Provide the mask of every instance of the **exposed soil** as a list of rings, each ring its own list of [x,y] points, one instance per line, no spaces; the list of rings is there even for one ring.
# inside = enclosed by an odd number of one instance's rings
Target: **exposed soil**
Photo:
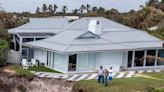
[[[8,70],[0,69],[0,92],[71,92],[72,88],[74,84],[74,82],[69,82],[65,80],[62,80],[50,78],[41,78],[35,77],[31,80],[27,80],[25,77],[21,76],[15,76],[13,71]]]

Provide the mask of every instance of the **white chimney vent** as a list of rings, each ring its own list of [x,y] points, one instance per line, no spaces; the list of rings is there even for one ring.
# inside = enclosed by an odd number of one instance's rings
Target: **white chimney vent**
[[[96,20],[91,20],[88,26],[88,30],[95,34],[101,34],[102,32],[102,25],[100,21]]]

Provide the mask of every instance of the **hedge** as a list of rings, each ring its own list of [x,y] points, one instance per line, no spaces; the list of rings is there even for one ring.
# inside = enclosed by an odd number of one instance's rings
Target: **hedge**
[[[6,63],[8,55],[9,47],[9,45],[7,41],[0,39],[0,66],[4,66]]]

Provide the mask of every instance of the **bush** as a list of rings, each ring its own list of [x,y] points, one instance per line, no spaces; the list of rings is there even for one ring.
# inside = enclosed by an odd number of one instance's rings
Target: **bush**
[[[27,90],[23,85],[20,85],[17,87],[19,91],[24,92],[28,91]]]
[[[152,92],[164,92],[164,88],[157,88]]]
[[[9,48],[8,42],[4,40],[0,39],[0,66],[4,66],[7,60]]]

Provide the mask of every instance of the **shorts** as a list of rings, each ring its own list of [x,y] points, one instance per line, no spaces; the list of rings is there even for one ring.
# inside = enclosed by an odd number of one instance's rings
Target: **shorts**
[[[112,76],[109,76],[109,80],[112,80],[113,79]]]

